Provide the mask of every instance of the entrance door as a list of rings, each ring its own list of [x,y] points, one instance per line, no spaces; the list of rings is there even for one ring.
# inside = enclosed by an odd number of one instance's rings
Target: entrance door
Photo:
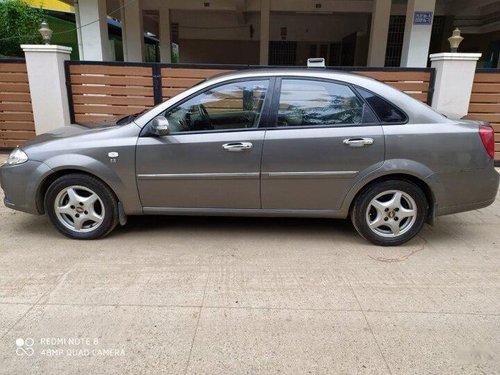
[[[268,209],[317,210],[335,210],[340,208],[344,198],[360,172],[371,166],[384,163],[384,139],[382,128],[364,101],[355,94],[349,86],[332,81],[297,78],[282,78],[276,127],[268,130],[265,137],[262,164],[262,180],[261,184],[262,208]]]
[[[138,142],[136,162],[137,180],[141,201],[146,210],[150,208],[253,208],[260,208],[260,164],[265,130],[257,129],[263,112],[269,83],[267,79],[248,80],[236,81],[207,89],[168,109],[162,115],[168,119],[170,134],[162,137],[150,136],[141,137]]]

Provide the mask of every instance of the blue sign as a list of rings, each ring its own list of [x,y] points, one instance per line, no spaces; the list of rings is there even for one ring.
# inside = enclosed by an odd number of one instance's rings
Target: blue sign
[[[433,12],[422,12],[418,11],[414,13],[414,25],[431,25],[432,23],[433,16]]]

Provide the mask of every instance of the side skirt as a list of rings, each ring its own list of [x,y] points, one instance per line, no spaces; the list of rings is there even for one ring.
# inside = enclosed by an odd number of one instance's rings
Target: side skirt
[[[243,216],[266,217],[308,217],[331,218],[346,218],[347,214],[337,210],[294,210],[272,209],[229,209],[207,208],[174,208],[152,207],[143,207],[143,213],[147,215],[179,215],[202,216]]]

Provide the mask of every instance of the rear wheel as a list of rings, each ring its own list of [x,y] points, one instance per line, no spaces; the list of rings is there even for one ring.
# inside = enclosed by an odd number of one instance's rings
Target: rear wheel
[[[76,239],[94,239],[103,237],[116,227],[118,223],[118,207],[114,195],[108,187],[99,180],[91,176],[80,174],[71,174],[61,177],[54,181],[48,188],[45,200],[45,208],[53,225],[65,236]]]
[[[361,236],[375,244],[383,246],[391,246],[403,244],[419,233],[427,217],[428,203],[425,194],[417,185],[405,180],[386,180],[369,186],[363,190],[356,200],[351,213],[351,219],[355,228]]]

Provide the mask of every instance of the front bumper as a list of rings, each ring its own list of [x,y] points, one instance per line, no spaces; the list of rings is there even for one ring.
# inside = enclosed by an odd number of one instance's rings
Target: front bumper
[[[40,185],[46,175],[50,172],[50,168],[45,163],[29,160],[23,164],[13,165],[4,165],[0,167],[0,185],[5,193],[4,204],[9,208],[33,214],[41,214],[37,205],[37,192]]]

